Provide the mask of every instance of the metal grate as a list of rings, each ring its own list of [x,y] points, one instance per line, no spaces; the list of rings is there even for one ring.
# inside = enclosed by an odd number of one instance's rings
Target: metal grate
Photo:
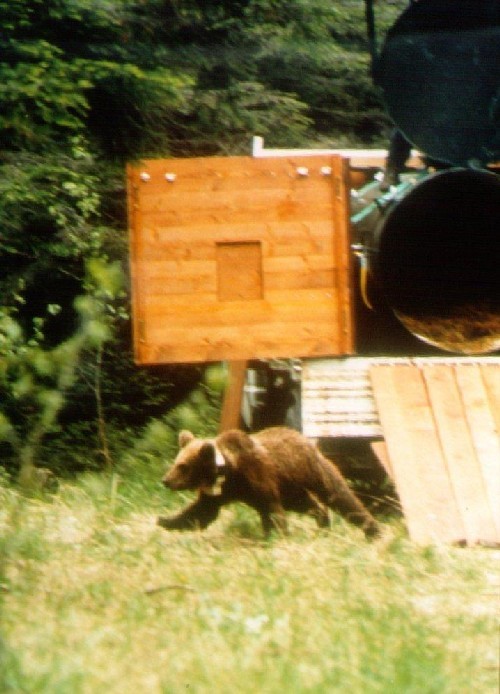
[[[347,358],[336,358],[304,360],[302,364],[302,390],[301,394],[302,410],[302,432],[310,438],[333,437],[344,437],[379,438],[383,436],[370,376],[371,367],[377,365],[410,364],[421,368],[435,364],[477,364],[500,363],[500,357],[462,357],[380,358],[351,357]]]
[[[302,379],[302,430],[305,435],[312,438],[327,437],[381,437],[382,432],[376,407],[369,374],[370,360],[359,358],[349,358],[345,359],[312,360],[303,362]]]

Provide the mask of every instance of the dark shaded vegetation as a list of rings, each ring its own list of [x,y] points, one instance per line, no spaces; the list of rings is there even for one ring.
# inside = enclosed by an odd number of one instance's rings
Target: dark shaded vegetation
[[[379,95],[371,83],[363,2],[319,0],[241,0],[237,2],[179,0],[0,0],[0,413],[1,464],[14,471],[25,461],[61,471],[102,468],[117,459],[160,417],[192,418],[189,408],[201,408],[196,398],[178,414],[171,414],[199,384],[204,370],[196,365],[137,368],[131,353],[124,164],[145,156],[195,156],[248,153],[252,135],[263,135],[268,146],[317,146],[385,143],[387,123]],[[378,10],[379,29],[384,32],[406,3],[386,2]],[[200,398],[216,412],[217,388],[214,401],[202,382]]]

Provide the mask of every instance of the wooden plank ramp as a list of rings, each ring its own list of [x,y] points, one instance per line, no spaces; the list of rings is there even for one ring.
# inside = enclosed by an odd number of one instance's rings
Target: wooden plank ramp
[[[373,363],[369,369],[372,386],[386,445],[388,458],[411,538],[420,544],[447,543],[500,545],[500,359],[479,358],[475,359],[439,360],[415,359],[397,363]]]

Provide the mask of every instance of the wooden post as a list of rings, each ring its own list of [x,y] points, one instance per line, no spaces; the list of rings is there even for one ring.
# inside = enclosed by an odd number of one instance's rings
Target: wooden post
[[[220,432],[235,428],[240,428],[241,410],[244,384],[248,360],[240,360],[238,361],[230,361],[228,364],[228,384],[225,392],[222,406],[221,417],[219,428]]]

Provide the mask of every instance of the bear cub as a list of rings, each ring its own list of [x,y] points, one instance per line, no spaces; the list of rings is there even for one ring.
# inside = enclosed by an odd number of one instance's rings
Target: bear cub
[[[180,450],[172,466],[163,479],[163,484],[173,490],[197,490],[198,495],[195,501],[174,516],[158,518],[158,525],[164,528],[182,530],[206,527],[215,520],[222,506],[235,502],[242,502],[254,508],[260,515],[265,536],[273,529],[287,533],[285,510],[311,514],[321,528],[329,525],[328,507],[339,513],[352,523],[362,528],[367,537],[377,536],[380,531],[379,525],[351,490],[337,467],[320,452],[316,445],[294,430],[283,427],[272,427],[251,435],[238,430],[227,431],[212,439],[198,439],[191,432],[183,431],[179,434]]]

